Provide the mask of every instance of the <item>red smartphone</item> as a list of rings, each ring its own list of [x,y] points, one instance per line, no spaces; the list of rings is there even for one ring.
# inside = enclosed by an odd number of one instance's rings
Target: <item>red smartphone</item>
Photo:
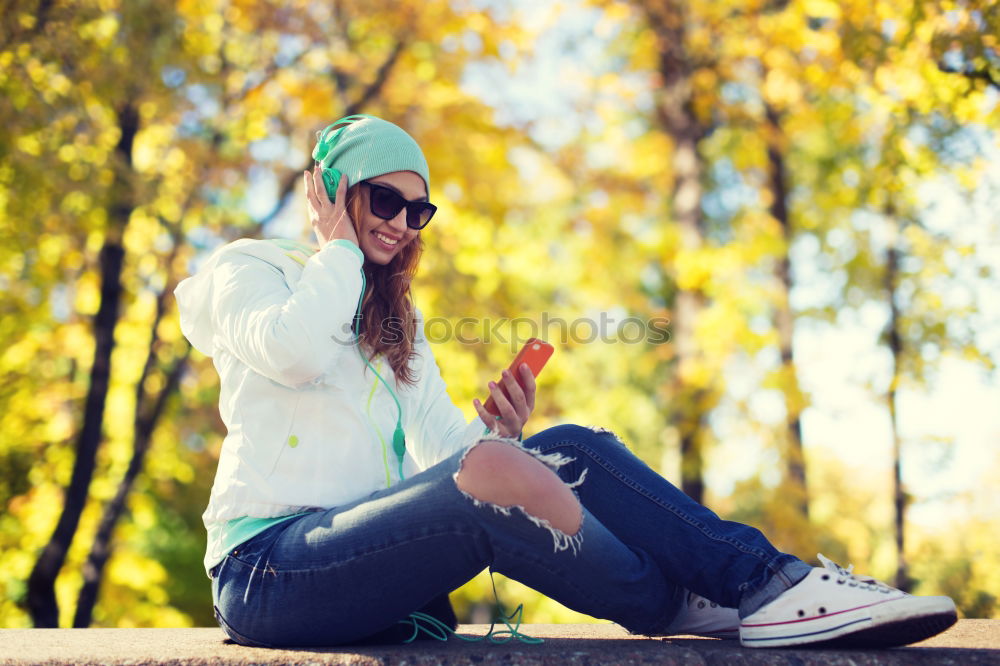
[[[522,388],[525,388],[520,378],[520,374],[517,370],[522,363],[527,364],[533,376],[537,377],[554,350],[553,346],[539,338],[530,338],[519,352],[508,369]],[[495,416],[500,416],[499,411],[491,395],[483,405],[487,411]],[[507,399],[511,399],[501,380],[497,384]]]

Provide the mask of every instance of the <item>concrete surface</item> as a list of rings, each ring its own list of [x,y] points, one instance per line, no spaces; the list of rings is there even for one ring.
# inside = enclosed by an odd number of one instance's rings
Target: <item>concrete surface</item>
[[[612,666],[618,664],[716,664],[728,666],[783,665],[807,666],[938,665],[974,666],[1000,663],[1000,620],[962,620],[950,630],[914,646],[889,650],[743,649],[737,641],[690,638],[653,638],[632,636],[614,624],[525,625],[522,630],[529,635],[546,639],[542,645],[466,643],[453,638],[446,643],[427,641],[405,646],[376,646],[286,650],[247,648],[229,642],[218,628],[171,629],[0,629],[0,664],[173,664],[195,666],[203,664],[349,664],[353,665],[488,664],[564,664]],[[489,625],[462,625],[458,631],[465,636],[482,636]]]

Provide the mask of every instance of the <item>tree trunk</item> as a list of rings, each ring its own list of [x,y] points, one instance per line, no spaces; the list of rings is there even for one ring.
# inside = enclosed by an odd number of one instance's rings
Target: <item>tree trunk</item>
[[[769,104],[765,104],[767,123],[765,130],[768,149],[769,179],[772,199],[769,209],[770,214],[780,224],[784,241],[782,254],[778,259],[775,272],[781,288],[778,303],[774,313],[774,322],[778,335],[781,360],[782,387],[786,406],[786,449],[785,454],[787,483],[793,496],[798,513],[807,521],[809,515],[808,492],[801,426],[802,395],[797,378],[793,346],[794,317],[790,304],[790,294],[793,284],[789,252],[793,239],[793,230],[787,206],[787,172],[784,159],[785,141],[779,113]]]
[[[909,591],[912,585],[905,553],[905,515],[907,499],[901,473],[902,457],[902,443],[898,428],[897,407],[897,392],[901,375],[901,362],[904,351],[904,345],[901,333],[900,312],[896,297],[899,278],[899,266],[900,252],[898,247],[900,230],[898,221],[896,220],[894,207],[890,203],[885,211],[890,227],[889,241],[886,253],[886,265],[883,284],[890,310],[889,320],[887,326],[887,340],[892,360],[892,372],[886,398],[890,419],[893,444],[893,477],[894,531],[897,560],[897,568],[894,585],[904,591]]]
[[[186,364],[190,346],[187,352],[179,358],[168,373],[165,385],[155,397],[144,394],[142,403],[137,407],[133,454],[126,471],[113,498],[104,509],[88,558],[83,567],[84,582],[79,595],[73,624],[74,628],[87,628],[92,620],[92,612],[97,600],[104,567],[111,554],[111,537],[125,507],[127,499],[136,478],[142,470],[154,430],[170,396],[175,392]],[[155,349],[151,346],[150,357],[155,359]]]
[[[78,526],[87,497],[96,462],[96,455],[102,435],[104,409],[110,380],[110,361],[114,343],[114,331],[118,316],[121,288],[120,280],[124,251],[119,242],[107,241],[100,253],[101,281],[101,304],[94,321],[95,349],[88,394],[86,399],[83,425],[76,445],[76,456],[70,484],[65,493],[64,506],[55,530],[34,566],[28,582],[28,605],[35,627],[58,627],[58,606],[55,594],[54,585]]]
[[[173,366],[166,374],[164,385],[155,396],[146,391],[146,380],[156,368],[160,343],[158,329],[168,308],[168,300],[171,296],[177,283],[176,277],[169,275],[183,239],[178,230],[173,235],[173,248],[164,261],[168,274],[166,286],[157,296],[155,315],[150,328],[151,332],[147,356],[142,372],[136,384],[136,398],[133,431],[133,453],[126,471],[112,500],[105,506],[87,559],[82,570],[84,581],[78,597],[73,626],[79,628],[88,627],[92,620],[92,612],[97,600],[104,567],[111,554],[111,540],[114,530],[125,508],[127,499],[135,480],[143,468],[145,457],[157,424],[165,408],[167,401],[177,388],[190,352],[190,345],[186,346],[185,352],[175,360]]]
[[[101,294],[100,306],[94,320],[95,349],[88,392],[85,403],[83,424],[76,445],[76,456],[70,483],[65,493],[64,507],[52,536],[37,560],[28,580],[28,607],[35,627],[58,627],[59,611],[54,586],[76,532],[87,498],[96,463],[96,455],[102,437],[104,412],[111,374],[111,359],[122,291],[121,276],[125,252],[120,240],[133,209],[130,179],[121,173],[113,189],[116,200],[111,208],[112,214],[110,229],[99,255]],[[131,104],[126,104],[118,113],[121,136],[115,152],[123,161],[121,169],[130,176],[133,141],[138,129],[138,116]]]
[[[692,66],[685,51],[686,21],[685,5],[677,2],[645,3],[642,7],[656,35],[659,60],[658,68],[664,85],[656,94],[656,113],[660,125],[673,141],[672,165],[673,181],[671,196],[672,219],[681,228],[681,251],[696,251],[703,246],[702,190],[703,162],[698,149],[705,130],[695,115],[692,103]],[[675,422],[679,432],[681,460],[681,489],[697,502],[703,501],[703,443],[707,417],[706,392],[703,387],[692,384],[689,380],[693,367],[699,363],[700,356],[694,334],[694,323],[704,304],[704,298],[698,289],[679,288],[674,301],[673,324],[673,341],[676,352],[673,398]]]

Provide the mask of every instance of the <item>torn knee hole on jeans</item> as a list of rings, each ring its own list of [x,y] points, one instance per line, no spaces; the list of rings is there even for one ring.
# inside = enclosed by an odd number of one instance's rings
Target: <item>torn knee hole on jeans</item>
[[[483,442],[500,442],[508,444],[538,460],[555,473],[560,468],[576,459],[557,453],[543,454],[536,450],[523,446],[522,442],[516,439],[497,435],[485,435],[472,444],[463,454],[453,478],[458,490],[477,507],[488,507],[505,516],[511,516],[511,510],[516,509],[533,524],[548,531],[552,537],[554,551],[571,550],[575,556],[582,543],[582,506],[578,506],[580,513],[580,525],[574,534],[569,534],[553,526],[547,519],[533,515],[523,506],[517,504],[506,506],[477,498],[459,485],[459,475],[462,473],[467,456]],[[586,468],[574,482],[563,484],[571,490],[582,484],[587,474]]]

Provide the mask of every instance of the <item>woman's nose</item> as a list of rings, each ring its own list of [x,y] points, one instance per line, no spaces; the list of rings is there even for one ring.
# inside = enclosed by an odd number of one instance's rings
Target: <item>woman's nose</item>
[[[407,211],[405,207],[400,210],[400,211],[395,217],[388,221],[391,228],[404,234],[408,229],[406,221],[407,215]]]

